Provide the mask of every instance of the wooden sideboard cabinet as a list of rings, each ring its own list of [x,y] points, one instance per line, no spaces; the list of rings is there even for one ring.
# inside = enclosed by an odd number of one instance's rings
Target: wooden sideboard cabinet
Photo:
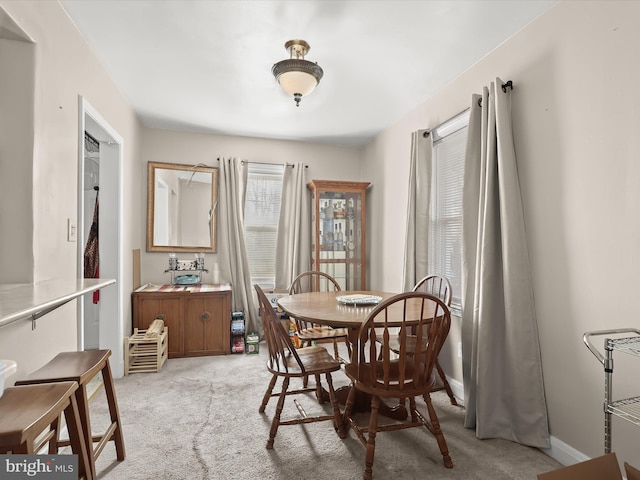
[[[208,285],[204,284],[191,286],[161,285],[145,285],[132,293],[133,328],[146,329],[157,318],[163,319],[168,329],[168,358],[228,354],[230,351],[231,285]]]

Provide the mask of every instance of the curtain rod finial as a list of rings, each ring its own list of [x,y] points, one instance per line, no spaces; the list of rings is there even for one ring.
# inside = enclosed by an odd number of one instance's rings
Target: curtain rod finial
[[[510,80],[503,84],[501,88],[502,88],[503,92],[505,92],[506,94],[507,88],[511,88],[509,89],[513,90],[513,82]]]

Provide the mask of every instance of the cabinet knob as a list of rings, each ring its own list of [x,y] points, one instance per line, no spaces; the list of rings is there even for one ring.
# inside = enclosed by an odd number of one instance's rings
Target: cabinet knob
[[[201,315],[201,320],[204,321],[208,321],[210,318],[210,314],[207,312],[203,312]]]

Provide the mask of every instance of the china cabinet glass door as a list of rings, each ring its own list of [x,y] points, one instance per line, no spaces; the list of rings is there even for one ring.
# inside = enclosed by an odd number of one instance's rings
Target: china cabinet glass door
[[[349,182],[313,180],[307,184],[312,194],[311,216],[312,220],[312,269],[325,272],[333,276],[345,291],[357,291],[366,289],[366,253],[365,192],[369,182]]]

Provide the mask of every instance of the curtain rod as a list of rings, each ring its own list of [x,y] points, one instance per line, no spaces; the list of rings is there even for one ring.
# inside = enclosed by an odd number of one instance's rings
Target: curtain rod
[[[296,165],[285,162],[284,164],[280,163],[268,162],[257,162],[244,160],[240,160],[242,164],[247,163],[252,164],[273,165],[279,165],[292,168]],[[308,164],[307,166],[305,163],[304,168],[308,168]],[[219,157],[215,160],[220,161]]]
[[[442,126],[443,125],[463,115],[468,111],[470,110],[470,106],[459,113],[454,115],[451,117],[442,122],[438,125],[432,129],[429,129],[424,132],[423,133],[423,138],[427,138],[431,134],[432,130],[436,130]]]
[[[507,88],[511,88],[509,89],[513,90],[513,82],[510,80],[506,82],[501,86],[503,92],[505,93],[507,92]],[[482,105],[482,98],[479,98],[478,101],[478,106],[481,107]]]
[[[510,80],[506,81],[501,87],[503,92],[505,93],[507,92],[507,88],[509,88],[513,91],[513,82]],[[427,138],[430,134],[431,130],[426,130],[423,134],[423,138]],[[478,98],[478,106],[482,107],[482,98]],[[447,121],[440,123],[443,124],[445,123],[449,120],[445,120]],[[452,117],[450,118],[456,118],[454,117],[456,116]]]

